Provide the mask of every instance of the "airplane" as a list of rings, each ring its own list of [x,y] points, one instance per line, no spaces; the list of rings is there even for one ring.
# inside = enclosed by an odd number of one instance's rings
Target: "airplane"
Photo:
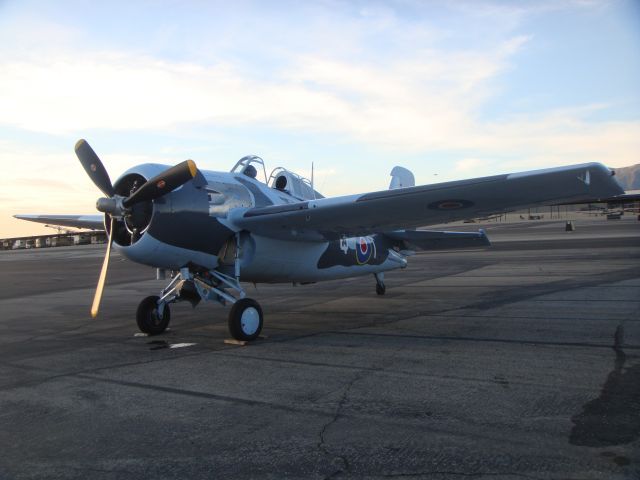
[[[417,227],[492,215],[529,207],[613,197],[625,193],[613,177],[614,172],[598,162],[418,186],[410,170],[397,166],[391,170],[391,182],[388,190],[326,198],[314,189],[312,182],[282,167],[275,168],[268,177],[264,161],[254,154],[241,158],[229,172],[200,170],[191,159],[171,167],[150,163],[133,166],[112,183],[104,165],[87,142],[83,138],[75,144],[75,153],[90,179],[107,196],[98,199],[96,205],[99,215],[14,215],[19,219],[63,226],[107,230],[107,246],[91,310],[91,317],[97,317],[105,284],[112,245],[128,260],[157,268],[157,279],[164,279],[170,271],[170,280],[160,294],[146,297],[139,304],[136,313],[137,328],[150,336],[165,332],[170,320],[170,304],[188,300],[194,307],[201,301],[212,301],[231,306],[228,317],[229,333],[237,341],[253,341],[260,335],[263,325],[263,311],[258,302],[248,297],[241,283],[283,283],[304,284],[363,275],[373,275],[377,295],[385,295],[384,272],[407,267],[408,258],[418,250],[490,245],[485,232],[420,231]]]

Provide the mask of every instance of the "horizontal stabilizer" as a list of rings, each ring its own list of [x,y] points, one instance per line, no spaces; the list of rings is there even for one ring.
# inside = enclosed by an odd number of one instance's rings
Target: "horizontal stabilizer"
[[[445,250],[463,248],[482,248],[490,246],[490,242],[484,230],[480,230],[476,232],[429,231],[421,230],[397,230],[399,231],[386,232],[385,235],[395,241],[401,242],[402,249],[425,250]]]

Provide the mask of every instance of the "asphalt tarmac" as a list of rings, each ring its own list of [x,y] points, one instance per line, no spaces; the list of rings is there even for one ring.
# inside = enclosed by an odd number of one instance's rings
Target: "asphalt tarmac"
[[[387,294],[378,298],[371,276],[304,286],[272,285],[248,286],[248,295],[261,303],[265,313],[264,339],[244,347],[225,345],[227,310],[218,305],[172,305],[171,331],[155,338],[138,335],[134,315],[139,300],[163,287],[152,270],[114,256],[100,318],[92,321],[88,313],[105,246],[88,246],[0,253],[0,479],[331,478],[640,479],[640,222],[629,217],[620,221],[585,221],[573,232],[565,232],[563,221],[486,225],[495,245],[487,251],[430,252],[413,256],[407,269],[386,274]]]

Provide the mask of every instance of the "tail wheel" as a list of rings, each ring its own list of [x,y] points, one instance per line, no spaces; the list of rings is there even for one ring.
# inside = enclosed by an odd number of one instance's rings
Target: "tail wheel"
[[[237,301],[232,307],[229,314],[228,323],[231,336],[237,340],[244,341],[248,341],[255,340],[259,335],[261,331],[263,323],[263,313],[261,307],[255,300],[248,298],[244,298]]]
[[[165,331],[170,321],[170,311],[169,306],[165,303],[161,316],[159,312],[158,305],[159,296],[149,296],[142,300],[138,307],[136,314],[137,325],[141,331],[150,335],[157,335]]]

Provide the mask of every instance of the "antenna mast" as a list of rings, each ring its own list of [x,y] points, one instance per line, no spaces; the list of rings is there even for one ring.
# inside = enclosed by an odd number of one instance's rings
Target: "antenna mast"
[[[314,198],[315,201],[316,197],[316,196],[314,184],[314,163],[312,160],[311,173],[311,187],[313,192]]]

